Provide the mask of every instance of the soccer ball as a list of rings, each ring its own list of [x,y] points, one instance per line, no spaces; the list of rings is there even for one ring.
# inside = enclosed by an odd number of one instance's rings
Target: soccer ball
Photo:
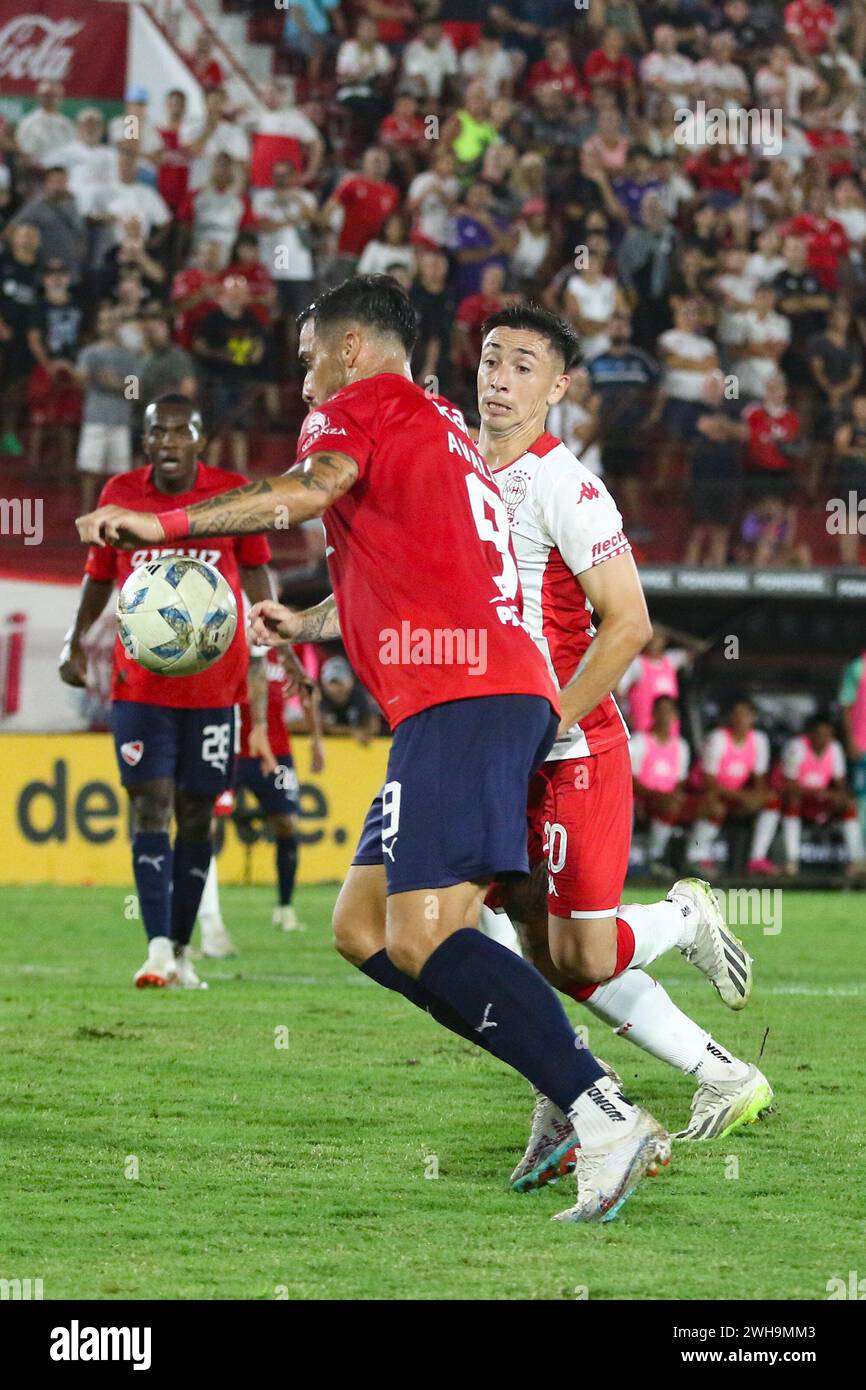
[[[167,676],[186,676],[201,672],[218,660],[230,646],[237,628],[237,603],[230,587],[216,567],[199,559],[182,556],[166,556],[135,568],[125,582],[118,597],[117,612],[119,636],[128,655],[149,671]]]

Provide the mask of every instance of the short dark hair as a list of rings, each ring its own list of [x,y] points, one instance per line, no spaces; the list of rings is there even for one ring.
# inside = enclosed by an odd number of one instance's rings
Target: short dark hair
[[[308,319],[312,319],[317,328],[327,328],[339,323],[359,322],[383,334],[398,337],[408,354],[412,351],[417,337],[417,322],[414,309],[402,287],[392,276],[381,274],[371,274],[352,277],[322,294],[296,317],[299,330]]]
[[[165,407],[183,407],[191,413],[199,413],[199,408],[191,398],[179,392],[165,392],[148,403],[147,410]]]
[[[555,352],[561,356],[567,371],[576,364],[580,355],[580,345],[578,335],[568,323],[551,312],[534,303],[524,303],[510,306],[489,316],[482,325],[482,339],[494,329],[500,327],[535,332],[544,338]]]

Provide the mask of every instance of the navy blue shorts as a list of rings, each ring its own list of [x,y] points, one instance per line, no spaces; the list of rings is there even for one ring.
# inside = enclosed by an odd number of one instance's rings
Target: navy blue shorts
[[[218,796],[231,786],[236,742],[236,715],[234,706],[203,709],[180,709],[159,705],[129,701],[115,701],[112,710],[112,726],[122,785],[130,790],[159,778],[171,778],[178,788],[196,796]]]
[[[544,760],[555,738],[559,720],[545,698],[528,695],[482,696],[445,703],[418,713],[399,724],[393,736],[385,785],[368,812],[353,863],[358,865],[385,864],[388,894],[499,878],[507,874],[528,872],[526,807],[530,777]]]
[[[259,758],[243,757],[236,759],[234,785],[236,790],[247,789],[253,794],[264,811],[270,815],[296,815],[298,811],[298,782],[291,755],[280,755],[280,764],[274,774],[263,774]]]

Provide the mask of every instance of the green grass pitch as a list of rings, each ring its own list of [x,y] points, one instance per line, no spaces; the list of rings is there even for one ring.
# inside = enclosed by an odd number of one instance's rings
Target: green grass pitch
[[[604,1227],[560,1226],[547,1218],[574,1200],[571,1180],[527,1196],[513,1195],[506,1180],[525,1140],[531,1095],[523,1080],[352,970],[331,949],[328,924],[334,889],[302,889],[296,903],[310,930],[296,937],[270,927],[271,893],[260,889],[224,889],[223,914],[243,953],[236,961],[201,963],[209,991],[135,991],[131,975],[144,956],[140,924],[124,920],[120,889],[23,888],[3,891],[4,939],[0,975],[0,1092],[2,1098],[0,1278],[43,1279],[44,1298],[421,1299],[825,1299],[828,1279],[864,1273],[863,1097],[866,1092],[866,964],[863,896],[786,893],[781,934],[740,930],[756,958],[756,990],[750,1008],[733,1015],[676,952],[657,963],[657,973],[683,1007],[743,1057],[755,1059],[769,1029],[762,1064],[777,1092],[775,1114],[719,1143],[676,1147],[665,1174],[642,1185],[614,1223]],[[570,1005],[575,1020],[588,1024],[590,1046],[620,1069],[630,1093],[673,1129],[685,1120],[694,1086]]]

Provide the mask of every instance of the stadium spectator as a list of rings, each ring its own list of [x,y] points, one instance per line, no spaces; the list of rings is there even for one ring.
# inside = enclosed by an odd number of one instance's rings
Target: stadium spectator
[[[513,96],[515,81],[523,65],[522,56],[505,48],[499,30],[493,25],[486,23],[482,27],[478,44],[464,48],[459,60],[460,73],[466,80],[480,79],[484,84],[487,96],[491,102],[502,96]]]
[[[827,192],[822,187],[817,187],[808,195],[806,210],[799,213],[784,226],[782,234],[805,238],[807,263],[819,280],[823,288],[832,293],[838,289],[840,265],[848,255],[849,247],[848,239],[842,224],[827,215],[829,202]]]
[[[632,301],[632,321],[635,340],[642,344],[650,342],[672,324],[668,306],[673,270],[682,239],[666,212],[661,194],[652,189],[642,196],[640,207],[640,225],[630,227],[621,241],[617,254],[617,266],[620,282]]]
[[[600,421],[601,397],[593,388],[593,384],[586,367],[580,367],[571,372],[571,381],[565,396],[551,408],[548,417],[547,430],[562,439],[587,469],[599,477],[603,472],[602,454],[600,445],[601,429]]]
[[[532,97],[540,87],[553,87],[571,99],[587,100],[589,92],[571,58],[568,44],[560,34],[553,34],[545,40],[544,52],[545,56],[530,67],[526,81],[527,89]]]
[[[760,284],[755,288],[753,298],[754,306],[739,315],[734,332],[732,371],[737,377],[741,397],[763,399],[769,381],[777,374],[779,364],[790,342],[791,336],[790,324],[786,317],[775,312],[775,292],[771,284]]]
[[[262,108],[256,112],[250,124],[251,150],[249,173],[249,182],[254,189],[271,186],[274,166],[279,162],[291,162],[299,173],[301,185],[311,184],[318,176],[324,155],[324,142],[317,127],[307,114],[291,103],[288,90],[280,82],[272,82],[264,89]]]
[[[784,15],[785,31],[792,41],[799,57],[805,63],[809,63],[817,56],[823,53],[831,40],[836,35],[838,22],[834,8],[822,0],[794,0],[785,7]]]
[[[187,100],[186,95],[181,89],[173,89],[166,94],[164,122],[158,128],[163,147],[158,161],[157,188],[175,218],[188,193],[191,157],[183,142],[183,132],[187,121],[186,116]]]
[[[203,241],[213,241],[219,245],[224,256],[228,258],[240,229],[254,226],[254,217],[247,193],[236,191],[232,159],[226,152],[219,152],[214,156],[212,174],[207,186],[188,196],[179,214],[181,222],[187,227],[193,255]]]
[[[582,354],[586,362],[610,346],[610,323],[615,313],[623,314],[627,312],[626,300],[622,289],[612,277],[605,275],[601,258],[597,253],[586,251],[581,264],[567,283],[565,294],[565,313],[580,336]]]
[[[857,392],[852,398],[847,416],[837,428],[834,437],[834,470],[832,482],[836,496],[842,499],[847,509],[851,492],[855,495],[858,522],[861,514],[858,507],[866,496],[866,395]],[[848,523],[839,533],[839,557],[842,565],[855,566],[859,563],[859,530]]]
[[[121,344],[119,312],[113,306],[104,305],[98,310],[95,340],[80,352],[77,363],[78,378],[84,392],[83,410],[76,465],[81,477],[81,507],[84,512],[91,509],[107,477],[130,470],[132,461],[130,428],[132,422],[133,400],[129,385],[139,380],[140,358]]]
[[[812,379],[819,395],[811,432],[814,445],[807,484],[811,497],[816,494],[821,476],[826,470],[836,429],[862,376],[862,355],[860,349],[851,339],[851,312],[845,304],[837,304],[831,309],[825,331],[812,337],[805,345],[805,353]]]
[[[222,281],[225,256],[221,242],[204,238],[200,243],[192,263],[178,272],[173,279],[170,292],[170,302],[175,312],[174,337],[179,344],[189,349],[192,345],[195,330],[199,322],[215,307],[220,285]]]
[[[447,395],[450,389],[450,348],[456,305],[448,289],[448,258],[441,249],[430,246],[418,248],[418,276],[409,292],[418,323],[418,334],[413,359],[413,375],[418,384]]]
[[[84,316],[82,308],[71,293],[69,270],[61,260],[47,260],[42,279],[42,297],[32,308],[29,315],[28,346],[36,364],[28,382],[27,403],[30,428],[28,462],[34,472],[41,468],[45,444],[54,445],[55,468],[63,477],[69,473],[73,456],[73,430],[81,418],[81,394],[76,375],[76,361],[83,331]]]
[[[196,324],[192,351],[199,362],[206,405],[206,422],[211,440],[208,452],[209,466],[217,466],[222,450],[222,438],[227,433],[230,438],[232,466],[237,472],[246,473],[248,458],[248,433],[252,424],[252,406],[254,371],[264,357],[267,337],[259,319],[249,307],[250,293],[247,281],[242,275],[231,275],[224,279],[214,308]]]
[[[321,696],[321,715],[324,731],[329,734],[339,733],[349,734],[364,746],[381,732],[381,720],[370,697],[358,681],[344,656],[332,656],[324,663],[320,672]]]
[[[482,326],[485,320],[505,306],[508,301],[504,293],[505,269],[500,263],[492,262],[484,267],[480,279],[480,287],[477,293],[470,294],[459,301],[454,322],[451,357],[455,370],[463,375],[459,397],[474,417],[476,413],[476,377],[482,342]]]
[[[440,137],[445,144],[453,150],[461,173],[468,174],[480,164],[487,146],[499,139],[499,133],[491,118],[491,104],[484,79],[475,79],[469,83],[465,90],[463,105],[452,114],[441,128]]]
[[[385,92],[385,80],[392,71],[393,61],[384,43],[378,41],[376,20],[363,14],[358,20],[355,37],[344,40],[337,53],[336,72],[338,83],[337,100],[350,116],[353,146],[365,147],[374,141],[378,127],[388,108]]]
[[[313,247],[320,214],[315,194],[300,186],[300,176],[290,161],[279,161],[273,166],[273,187],[253,190],[252,209],[259,236],[259,258],[274,279],[280,312],[284,321],[283,337],[289,354],[293,355],[297,337],[294,325],[295,316],[314,299],[316,274]]]
[[[245,175],[250,159],[250,143],[246,133],[233,121],[226,118],[227,100],[224,88],[215,85],[206,91],[204,111],[200,116],[185,118],[178,132],[178,143],[190,163],[186,190],[194,194],[209,184],[213,176],[215,159],[218,154],[224,154],[231,160],[232,180],[236,182]]]
[[[653,48],[640,62],[640,78],[649,96],[655,99],[649,108],[653,113],[662,105],[669,103],[676,108],[689,108],[696,89],[695,66],[691,59],[678,51],[678,38],[675,28],[670,24],[659,24],[653,32]]]
[[[132,86],[125,92],[124,112],[112,118],[108,126],[108,142],[118,148],[128,145],[134,146],[140,158],[152,166],[156,164],[162,149],[162,140],[155,125],[148,117],[149,91],[141,86]]]
[[[404,267],[410,274],[410,282],[415,269],[416,253],[409,241],[409,229],[405,218],[402,213],[391,213],[383,226],[380,235],[367,243],[360,257],[357,269],[359,274],[370,274],[393,273],[395,267]]]
[[[661,420],[664,443],[659,455],[655,489],[660,494],[666,492],[668,481],[677,465],[682,465],[699,416],[703,413],[703,400],[707,376],[719,366],[717,351],[711,339],[700,332],[700,307],[697,300],[689,298],[673,302],[674,326],[660,335],[657,346],[658,356],[664,368],[662,386],[665,399]]]
[[[181,394],[195,400],[198,386],[193,358],[186,350],[171,341],[169,323],[163,311],[155,306],[145,312],[141,319],[144,347],[140,369],[140,403],[146,403],[165,394]]]
[[[449,92],[452,82],[459,70],[457,53],[450,39],[443,32],[441,23],[434,16],[422,22],[418,35],[407,44],[403,53],[402,74],[407,86],[421,98],[436,105]]]
[[[15,129],[15,144],[17,152],[25,164],[39,169],[61,157],[66,147],[76,141],[76,128],[72,121],[59,110],[65,91],[59,82],[43,80],[36,86],[36,106],[20,118]]]
[[[93,221],[104,225],[106,235],[100,245],[99,259],[114,244],[121,241],[126,233],[130,219],[135,219],[143,238],[151,250],[168,236],[171,225],[171,211],[157,190],[139,179],[139,156],[133,145],[128,142],[118,147],[117,181],[96,190],[90,203],[87,216]]]
[[[191,71],[206,93],[211,89],[222,86],[224,81],[224,73],[221,65],[214,55],[214,44],[212,36],[206,28],[201,28],[197,34],[193,47],[187,58]],[[326,4],[328,0],[318,0],[322,4]]]
[[[501,221],[490,211],[491,191],[486,183],[478,181],[469,185],[454,215],[450,247],[454,255],[455,269],[452,287],[458,302],[480,292],[483,273],[488,265],[495,264],[505,267],[514,242]]]
[[[802,452],[800,439],[801,423],[798,413],[788,404],[786,379],[781,372],[774,372],[767,381],[761,402],[753,401],[744,406],[741,417],[746,441],[746,489],[750,502],[772,495],[786,501],[791,499],[796,480],[795,467]]]
[[[23,221],[39,228],[40,236],[40,251],[44,260],[61,260],[69,269],[74,281],[79,281],[85,265],[88,239],[86,224],[77,207],[75,198],[70,191],[67,169],[63,165],[45,166],[42,189],[24,205],[11,221],[10,226]]]
[[[584,64],[584,76],[591,89],[602,87],[613,92],[617,99],[623,101],[631,115],[635,105],[635,68],[632,60],[625,51],[625,35],[621,29],[611,23],[603,30],[600,45],[589,53]]]
[[[115,147],[104,143],[105,119],[97,107],[84,107],[76,116],[76,137],[54,157],[68,170],[69,186],[82,216],[88,216],[94,194],[101,185],[118,183],[118,153]]]
[[[638,540],[650,538],[643,520],[643,497],[640,474],[642,460],[647,452],[647,436],[658,416],[659,365],[652,356],[632,343],[630,320],[626,314],[615,313],[610,322],[608,348],[588,360],[587,369],[594,391],[599,394],[602,459],[605,476],[619,499],[632,537]]]
[[[0,351],[2,355],[2,372],[0,376],[0,453],[20,457],[25,449],[18,434],[26,393],[26,385],[35,364],[28,340],[33,311],[38,303],[41,271],[39,227],[22,221],[9,228],[7,250],[0,249]]]
[[[345,23],[339,0],[290,0],[286,7],[286,15],[282,43],[289,54],[298,55],[306,66],[311,86],[315,86],[319,83],[325,58],[337,41],[336,36],[342,36],[345,30]]]
[[[744,431],[725,401],[723,375],[714,371],[706,380],[703,393],[704,404],[696,419],[694,439],[689,453],[690,471],[689,506],[692,524],[683,559],[684,565],[716,567],[726,564],[731,532],[740,500],[742,485],[742,445]]]
[[[447,148],[436,148],[429,168],[416,175],[409,186],[406,200],[407,210],[414,221],[413,234],[423,241],[443,247],[448,243],[450,232],[450,216],[460,196],[460,185],[455,173],[456,161],[453,152]]]
[[[759,569],[808,567],[812,561],[809,546],[797,540],[797,517],[794,508],[775,492],[760,497],[743,518],[740,529],[739,542],[736,552],[737,563]]]
[[[366,246],[380,231],[388,217],[400,204],[400,192],[389,179],[389,158],[386,152],[375,146],[365,151],[361,164],[360,173],[350,175],[340,182],[321,210],[321,219],[327,226],[336,213],[343,215],[337,242],[337,254],[332,273],[336,282],[354,273],[358,259]]]
[[[537,299],[545,282],[550,278],[551,258],[555,243],[549,225],[547,204],[542,198],[532,198],[523,203],[520,217],[515,224],[516,241],[508,262],[509,273],[519,292],[524,298]]]

